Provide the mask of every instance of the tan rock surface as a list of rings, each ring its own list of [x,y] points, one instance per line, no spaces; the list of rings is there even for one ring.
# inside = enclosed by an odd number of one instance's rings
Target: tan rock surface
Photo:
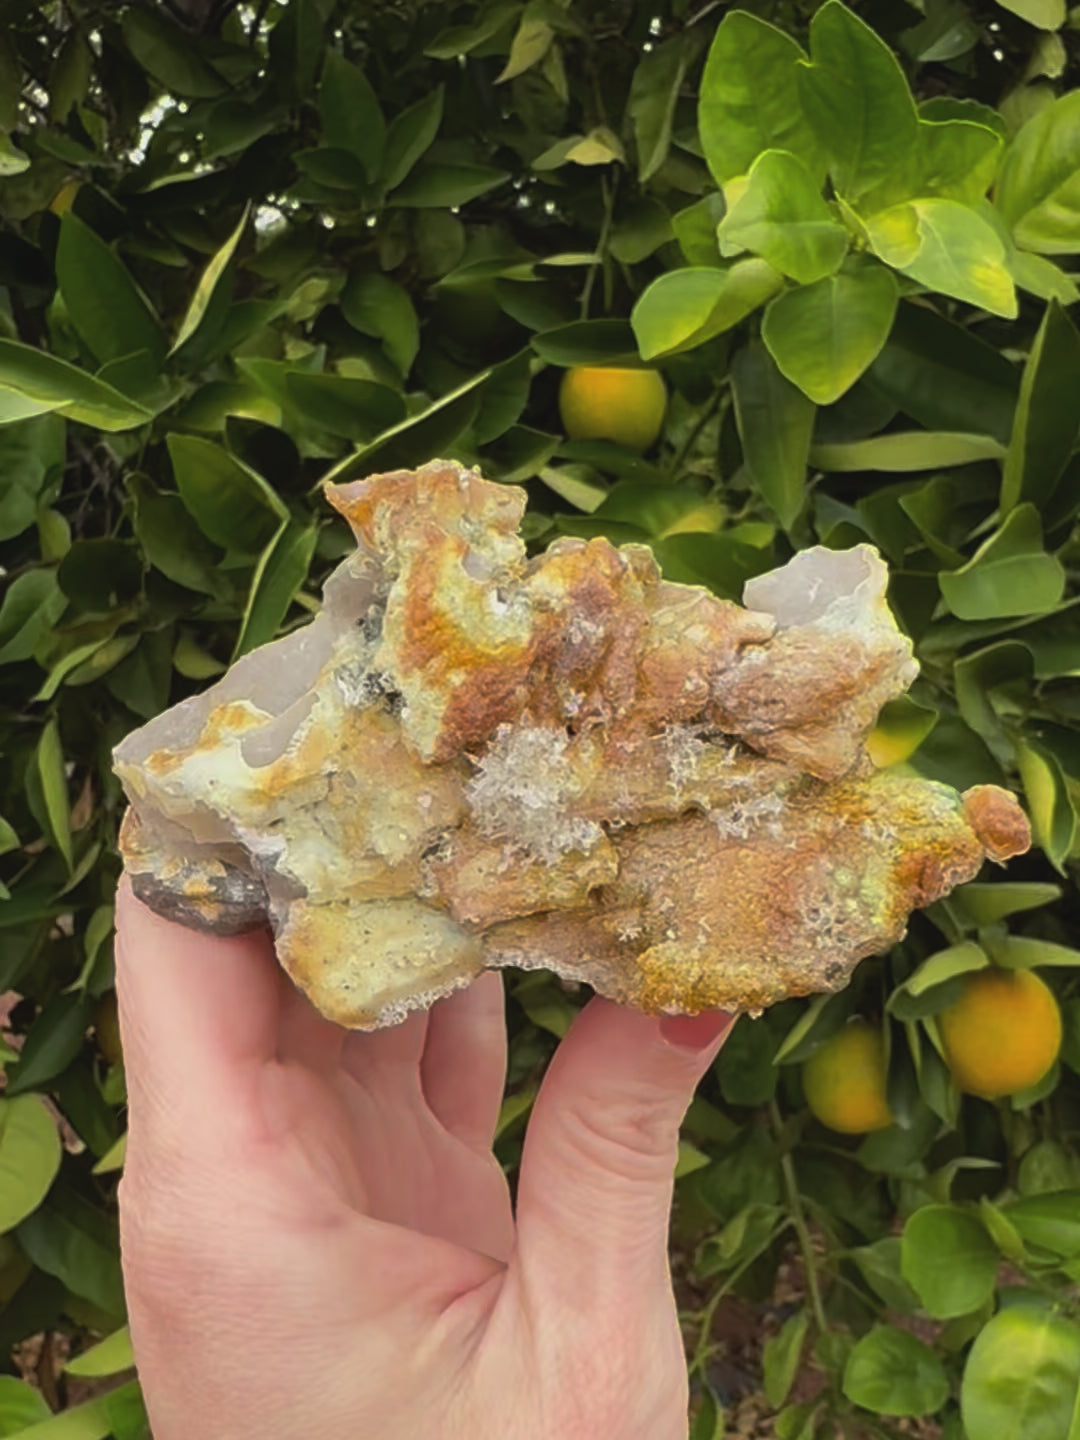
[[[907,689],[917,669],[884,601],[886,569],[873,549],[810,550],[746,587],[746,609],[694,588],[664,582],[647,548],[562,539],[531,561],[517,535],[525,492],[489,482],[449,461],[327,490],[354,530],[359,547],[328,580],[323,611],[310,626],[243,658],[215,685],[126,738],[114,759],[131,804],[120,839],[137,894],[159,911],[194,927],[229,934],[269,921],[283,966],[326,1015],[355,1028],[391,1023],[491,966],[547,967],[651,1012],[760,1008],[786,996],[842,988],[857,960],[898,940],[911,911],[1029,844],[1027,823],[1011,795],[987,786],[961,796],[943,785],[874,771],[862,746],[882,704]]]

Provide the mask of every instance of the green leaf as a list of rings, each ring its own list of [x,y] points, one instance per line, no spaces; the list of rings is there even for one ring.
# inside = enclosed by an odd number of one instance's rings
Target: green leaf
[[[901,1314],[911,1314],[918,1306],[918,1298],[901,1275],[901,1255],[902,1243],[899,1236],[887,1235],[869,1245],[859,1247],[849,1252],[862,1277],[889,1309]]]
[[[57,416],[40,415],[3,426],[0,430],[0,541],[11,539],[30,527],[38,516],[43,492],[51,480],[59,480],[65,460],[65,422]]]
[[[667,210],[659,201],[647,196],[643,196],[620,207],[618,215],[610,234],[609,251],[616,260],[626,265],[636,265],[656,252],[673,234],[671,218]],[[713,239],[713,260],[718,253]],[[715,233],[715,223],[712,228]]]
[[[44,727],[35,754],[35,773],[40,786],[49,827],[51,842],[63,857],[69,873],[72,865],[72,851],[66,774],[57,721],[54,716]]]
[[[902,1275],[918,1295],[923,1308],[934,1318],[943,1319],[966,1314],[976,1309],[993,1294],[999,1260],[997,1249],[983,1225],[973,1215],[951,1206],[929,1205],[919,1209],[907,1220],[902,1239]]]
[[[9,1231],[37,1208],[47,1193],[60,1167],[62,1148],[56,1123],[39,1096],[25,1095],[14,1098],[0,1099],[0,1235]]]
[[[1012,511],[1000,528],[984,542],[965,565],[951,572],[940,572],[939,582],[944,599],[952,613],[962,620],[980,620],[1045,613],[1059,603],[1064,592],[1065,573],[1060,560],[1044,551],[1040,516],[1034,505],[1022,504]]]
[[[147,1412],[140,1385],[136,1380],[129,1384],[109,1391],[102,1398],[102,1403],[109,1421],[112,1440],[151,1440]]]
[[[855,1344],[846,1363],[842,1385],[844,1395],[855,1404],[881,1415],[921,1416],[937,1411],[944,1404],[949,1392],[948,1380],[941,1362],[931,1349],[912,1334],[886,1326],[877,1326]]]
[[[1014,246],[1007,259],[1015,284],[1020,288],[1046,301],[1056,300],[1063,305],[1071,305],[1080,299],[1080,289],[1071,275],[1067,275],[1059,266],[1042,256],[1029,252],[1016,250]]]
[[[204,269],[180,326],[176,339],[169,354],[174,355],[184,346],[195,339],[214,338],[222,326],[231,296],[232,265],[236,251],[247,224],[250,207],[246,207],[241,219],[227,240],[217,251]]]
[[[775,1041],[759,1022],[744,1014],[737,1020],[715,1065],[715,1071],[723,1100],[731,1105],[754,1107],[769,1104],[776,1091],[778,1072],[773,1063]]]
[[[566,368],[582,365],[610,365],[637,358],[638,352],[634,332],[629,323],[624,319],[607,318],[575,321],[533,335],[530,343],[534,351],[549,364]]]
[[[1066,946],[1025,936],[1006,935],[992,941],[990,946],[996,963],[1010,969],[1028,969],[1048,967],[1080,968],[1080,951]]]
[[[134,505],[133,528],[146,559],[172,581],[192,590],[220,597],[229,592],[220,570],[221,551],[204,537],[179,495],[158,493],[144,476],[136,474],[128,478],[127,485]]]
[[[12,1097],[42,1087],[62,1072],[81,1050],[90,1017],[89,1003],[82,992],[64,992],[48,1003],[33,1024],[21,1051],[19,1060],[8,1072],[7,1094]]]
[[[962,716],[971,729],[981,736],[993,753],[1006,764],[1011,757],[1009,743],[1003,731],[997,708],[999,691],[1010,709],[1015,696],[1028,697],[1034,668],[1031,653],[1020,641],[1004,640],[965,655],[955,661],[954,670],[957,704]]]
[[[295,595],[307,576],[317,537],[317,529],[314,525],[305,527],[293,522],[286,522],[263,553],[256,568],[235,649],[233,659],[273,639],[289,608]]]
[[[784,286],[782,276],[765,260],[746,258],[727,268],[691,266],[662,274],[646,289],[633,308],[631,321],[642,358],[648,360],[688,350],[733,327]]]
[[[28,1384],[9,1375],[2,1375],[0,1379],[0,1436],[14,1436],[21,1433],[28,1427],[49,1419],[52,1414],[41,1393]]]
[[[901,303],[888,342],[867,373],[869,384],[916,422],[931,431],[992,435],[1004,444],[1009,440],[1020,375],[1010,361],[966,328],[947,320],[926,306]]]
[[[1080,1256],[1080,1190],[1069,1189],[1026,1197],[1005,1207],[1005,1212],[1010,1222],[1026,1243],[1065,1259],[1071,1259]]]
[[[356,442],[368,442],[389,427],[402,421],[407,414],[404,399],[398,391],[374,381],[331,374],[314,374],[294,370],[285,376],[286,395],[296,412],[319,428]]]
[[[444,87],[439,85],[421,100],[394,117],[387,129],[380,179],[383,190],[391,191],[402,183],[420,158],[429,148],[437,135],[443,114]]]
[[[917,199],[879,212],[865,222],[874,253],[884,262],[931,289],[1011,319],[1017,315],[1017,302],[1012,278],[1007,267],[1005,247],[992,225],[973,209],[950,199]]]
[[[810,27],[811,62],[799,68],[799,88],[802,105],[827,156],[829,172],[841,196],[853,203],[905,163],[917,140],[917,112],[905,78],[893,53],[875,31],[838,0],[827,0],[815,14]]]
[[[540,62],[548,52],[554,38],[555,31],[545,18],[545,6],[529,3],[525,8],[514,36],[505,66],[496,79],[496,83],[505,82],[518,76]]]
[[[132,7],[125,11],[121,22],[124,42],[134,58],[167,91],[189,98],[212,98],[222,94],[229,88],[227,80],[204,58],[196,38],[155,10]]]
[[[1042,882],[1012,882],[999,881],[991,883],[969,883],[958,888],[951,897],[950,905],[959,906],[972,925],[978,927],[994,925],[1014,914],[1052,904],[1061,897],[1062,889],[1058,885]]]
[[[340,483],[381,470],[416,467],[446,452],[453,443],[473,422],[479,410],[481,389],[486,383],[490,372],[484,371],[435,401],[423,411],[390,428],[370,443],[344,459],[323,478],[324,483]]]
[[[184,504],[207,537],[224,548],[249,553],[263,547],[280,523],[288,519],[288,510],[263,478],[216,443],[202,438],[173,433],[166,438],[177,486]]]
[[[40,637],[62,614],[68,601],[56,583],[56,573],[51,570],[28,570],[11,582],[0,610],[0,665],[29,659],[37,647]]]
[[[907,761],[932,731],[937,723],[939,716],[938,711],[927,709],[905,695],[883,705],[873,730],[866,740],[866,751],[878,769]]]
[[[472,427],[473,436],[477,445],[488,445],[502,436],[516,424],[528,400],[532,377],[531,373],[532,355],[527,348],[492,369],[489,378],[481,393],[480,408]]]
[[[652,177],[666,160],[669,151],[675,109],[689,65],[696,52],[695,31],[686,31],[663,42],[639,61],[631,81],[626,110],[632,122],[637,156],[639,181],[643,183]]]
[[[716,231],[725,211],[724,196],[718,191],[711,191],[695,203],[679,211],[671,217],[672,229],[688,264],[692,266],[717,266],[720,262]]]
[[[835,995],[819,995],[809,1002],[799,1018],[778,1047],[774,1060],[776,1065],[800,1063],[827,1038],[843,1027],[852,1012],[853,998],[849,991],[842,991]]]
[[[783,150],[801,159],[815,175],[821,173],[818,143],[802,112],[797,73],[805,52],[787,34],[746,11],[736,10],[725,15],[712,42],[700,87],[698,117],[701,145],[708,165],[718,184],[744,174],[765,150]]]
[[[737,354],[732,365],[732,384],[736,416],[746,466],[752,481],[787,530],[799,515],[804,501],[807,462],[816,410],[811,400],[781,374],[763,345],[756,341]]]
[[[1013,431],[1004,465],[1000,506],[1005,514],[1023,499],[1041,507],[1050,498],[1068,461],[1080,430],[1080,334],[1056,301],[1047,308],[1024,369]]]
[[[961,1391],[961,1409],[966,1440],[1000,1440],[1006,1436],[1024,1436],[1026,1440],[1065,1440],[1071,1435],[1080,1370],[1080,1329],[1074,1323],[1041,1308],[1025,1307],[1003,1310],[988,1322],[976,1339],[966,1362]]]
[[[652,541],[651,547],[665,577],[680,584],[703,585],[722,598],[739,601],[747,580],[773,567],[774,563],[770,551],[758,548],[734,537],[732,533],[704,533],[682,532]],[[642,538],[642,532],[625,536],[628,541]]]
[[[110,432],[129,430],[152,419],[150,412],[104,382],[51,355],[13,340],[0,339],[0,397],[5,390],[30,400],[45,402],[73,420]]]
[[[148,720],[153,718],[167,707],[172,677],[172,626],[166,626],[143,634],[136,649],[110,672],[105,682],[108,691],[141,718]]]
[[[848,249],[849,235],[822,197],[817,181],[799,159],[783,150],[768,150],[753,163],[744,189],[721,222],[717,232],[721,255],[729,255],[746,248],[760,255],[776,269],[805,285],[837,271]]]
[[[452,26],[439,33],[433,42],[425,48],[424,55],[444,60],[454,60],[471,52],[497,36],[513,22],[523,7],[512,0],[508,3],[496,3],[486,10],[472,23]]]
[[[381,340],[388,355],[404,377],[408,375],[419,347],[419,322],[411,299],[404,287],[384,275],[373,271],[351,277],[342,294],[339,302],[346,319],[359,332]]]
[[[462,205],[503,184],[511,178],[508,172],[487,166],[462,164],[454,165],[427,163],[413,171],[389,196],[388,204],[411,208],[450,208]]]
[[[1016,744],[1016,756],[1031,822],[1033,837],[1060,873],[1064,874],[1064,863],[1071,851],[1076,837],[1077,819],[1068,784],[1056,756],[1050,751],[1030,739],[1026,738]]]
[[[39,1268],[61,1280],[70,1291],[100,1307],[107,1315],[123,1319],[125,1311],[115,1223],[83,1197],[56,1185],[46,1202],[20,1224],[16,1233],[20,1246]]]
[[[782,374],[818,405],[831,405],[855,383],[880,352],[889,335],[898,302],[897,285],[890,273],[881,266],[866,264],[823,278],[811,285],[789,290],[771,301],[766,310],[761,335]]]
[[[1042,254],[1071,254],[1080,252],[1080,90],[1072,90],[1038,112],[1023,125],[1006,150],[994,195],[995,205],[1020,247]]]
[[[127,1135],[125,1131],[102,1156],[92,1169],[93,1174],[107,1174],[122,1170],[126,1159]]]
[[[678,1149],[674,1175],[674,1179],[678,1180],[689,1174],[706,1167],[711,1163],[711,1158],[686,1140],[680,1139],[678,1145]]]
[[[346,148],[320,147],[313,149],[296,152],[293,157],[298,168],[321,186],[348,191],[361,191],[367,180],[367,173],[360,159]]]
[[[1055,31],[1061,28],[1065,21],[1067,12],[1065,0],[997,0],[1003,8],[1019,16],[1033,26],[1045,31]]]
[[[381,165],[386,134],[386,125],[378,99],[363,70],[347,61],[338,50],[329,50],[325,58],[319,92],[319,101],[324,141],[327,146],[345,150],[359,158],[368,179],[373,181]]]
[[[970,941],[966,941],[941,951],[927,958],[898,989],[904,993],[916,997],[953,978],[987,967],[990,961],[980,946]]]
[[[1018,1183],[1021,1194],[1026,1197],[1040,1196],[1064,1189],[1080,1190],[1080,1157],[1063,1145],[1051,1140],[1037,1141],[1023,1156],[1018,1170]]]
[[[702,1396],[700,1407],[693,1421],[688,1440],[723,1440],[726,1433],[724,1410],[712,1389],[706,1386]]]
[[[117,254],[70,210],[62,217],[56,256],[56,277],[71,323],[85,345],[101,364],[141,352],[149,356],[149,365],[159,369],[165,354],[165,340],[155,317]]]
[[[0,179],[16,176],[30,169],[30,158],[13,143],[8,135],[0,130]]]
[[[811,463],[823,470],[837,473],[861,471],[907,472],[951,467],[979,460],[1001,459],[1005,448],[995,440],[983,435],[910,431],[891,433],[860,441],[814,446],[810,454]]]
[[[83,1378],[95,1378],[114,1375],[135,1365],[129,1328],[124,1326],[97,1344],[70,1360],[64,1367],[66,1373]]]
[[[697,1275],[704,1278],[730,1271],[762,1254],[784,1226],[780,1206],[754,1201],[743,1206],[723,1227],[719,1232],[705,1241],[697,1268]]]
[[[800,1362],[809,1324],[808,1312],[803,1308],[789,1317],[776,1335],[765,1341],[762,1358],[764,1395],[773,1409],[781,1409],[794,1381]]]

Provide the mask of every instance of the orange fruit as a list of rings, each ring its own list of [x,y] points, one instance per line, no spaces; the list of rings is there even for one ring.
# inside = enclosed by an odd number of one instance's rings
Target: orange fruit
[[[997,1099],[1032,1087],[1045,1076],[1057,1058],[1062,1039],[1062,1019],[1055,995],[1034,972],[991,967],[966,975],[963,993],[955,1003],[937,1015],[937,1020],[949,1068],[959,1090],[986,1099]]]
[[[568,437],[574,440],[607,439],[629,450],[644,451],[653,445],[661,432],[667,401],[667,390],[662,378],[655,370],[596,366],[583,366],[567,370],[561,383],[559,395],[560,416]]]
[[[878,1028],[861,1019],[852,1022],[826,1040],[804,1063],[802,1074],[803,1089],[810,1110],[821,1123],[841,1133],[858,1134],[883,1128],[894,1122],[886,1097],[886,1060],[883,1039]]]

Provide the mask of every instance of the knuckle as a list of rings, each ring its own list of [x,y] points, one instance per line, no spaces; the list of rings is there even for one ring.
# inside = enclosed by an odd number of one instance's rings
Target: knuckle
[[[671,1178],[677,1151],[677,1125],[667,1111],[655,1101],[628,1097],[614,1105],[592,1106],[587,1103],[578,1104],[564,1116],[565,1136],[570,1149],[583,1160],[629,1180],[653,1181],[660,1177]]]

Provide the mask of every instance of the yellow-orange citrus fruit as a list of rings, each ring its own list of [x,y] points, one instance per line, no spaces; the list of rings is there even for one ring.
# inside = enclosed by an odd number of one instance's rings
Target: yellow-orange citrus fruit
[[[1062,1019],[1055,996],[1042,980],[1031,971],[1013,971],[992,967],[967,974],[960,999],[936,1016],[947,1060],[954,1081],[961,1091],[990,1100],[1011,1095],[1035,1085],[1045,1076],[1057,1058],[1062,1038]]]
[[[110,1064],[120,1064],[123,1058],[118,1015],[118,1006],[115,991],[109,991],[99,1002],[95,1010],[93,1018],[98,1048],[104,1059]]]
[[[862,1019],[847,1025],[823,1043],[804,1064],[802,1075],[804,1093],[811,1111],[822,1124],[840,1133],[857,1134],[880,1129],[894,1122],[886,1099],[886,1061],[883,1041],[880,1030]]]
[[[573,440],[607,439],[633,451],[645,451],[655,442],[661,432],[667,400],[666,386],[661,376],[654,370],[610,367],[583,367],[566,370],[559,394],[560,415],[567,434]]]

